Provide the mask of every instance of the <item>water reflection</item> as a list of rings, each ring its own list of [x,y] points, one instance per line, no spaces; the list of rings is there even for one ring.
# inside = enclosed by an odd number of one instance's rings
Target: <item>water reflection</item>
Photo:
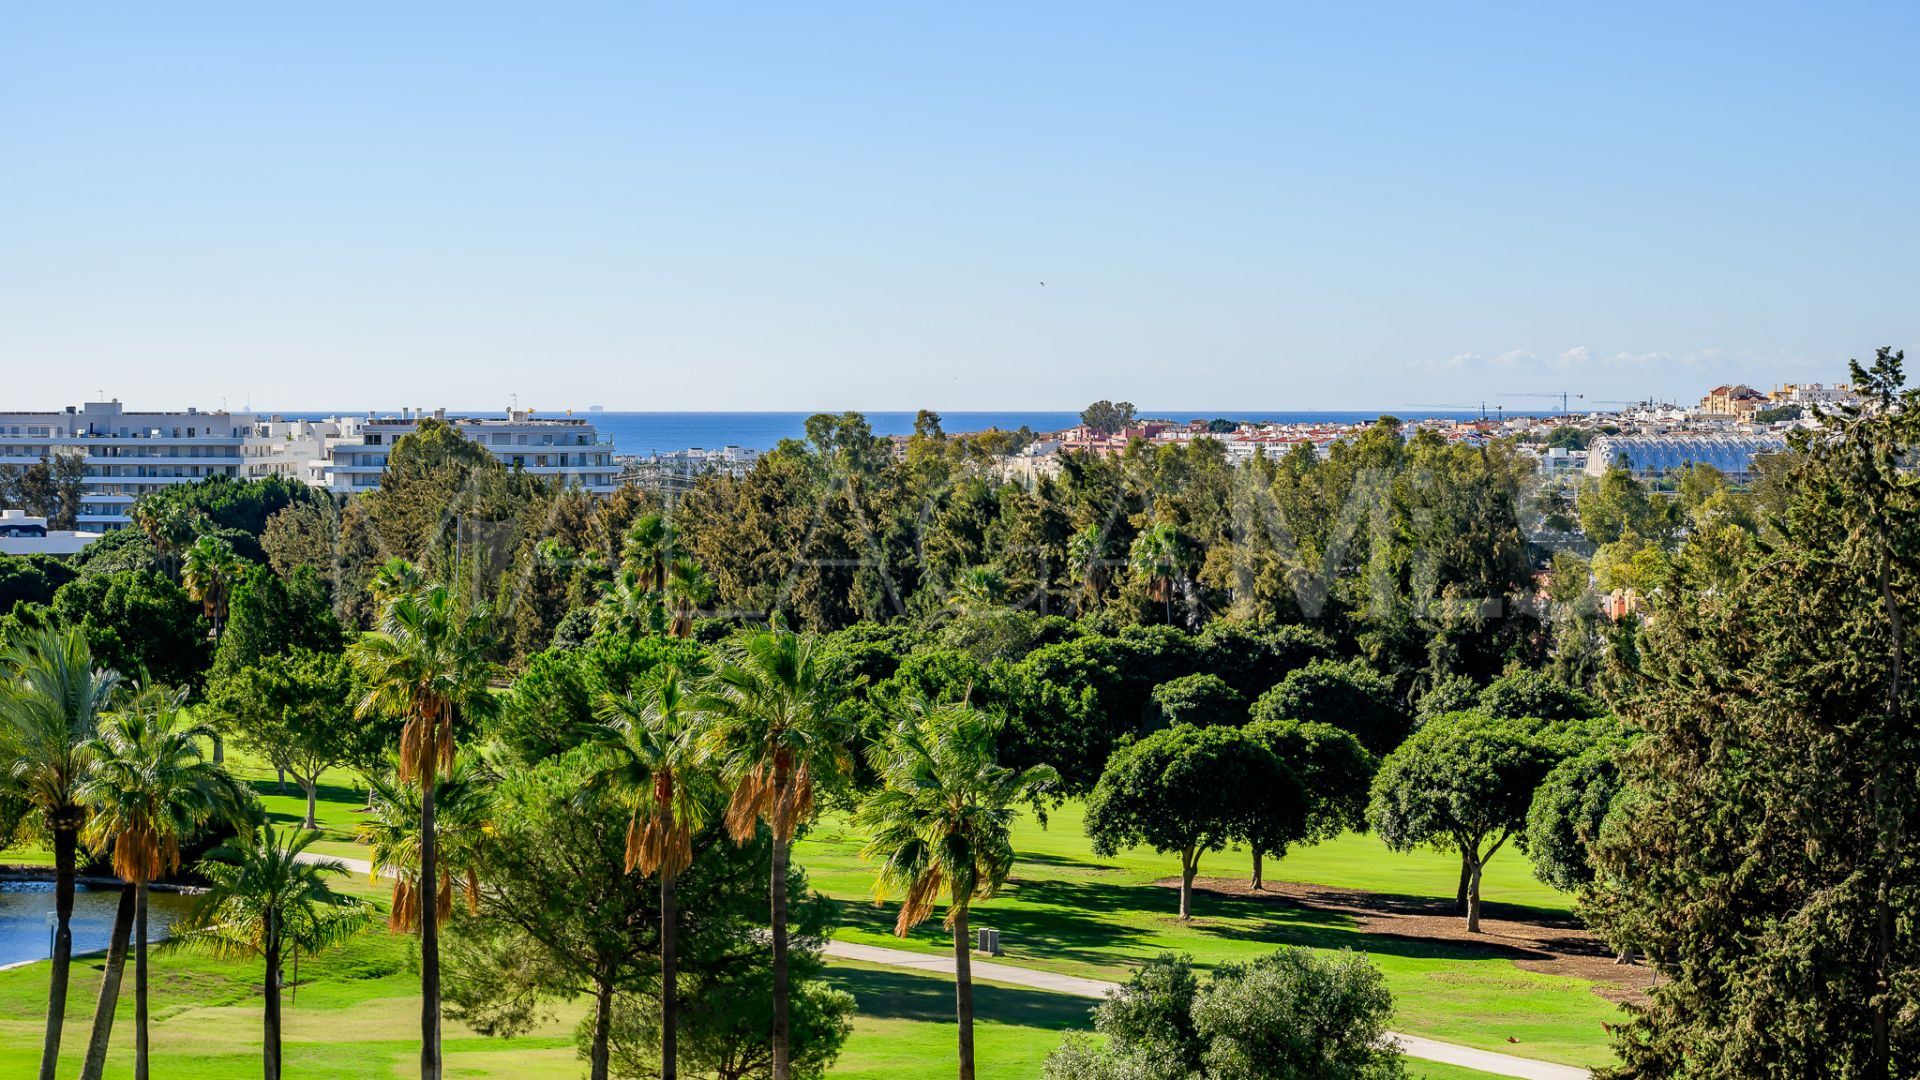
[[[51,881],[0,881],[0,965],[49,957],[52,935],[48,920],[54,908],[54,887]],[[72,923],[75,955],[107,948],[118,903],[117,888],[93,888],[83,885],[77,888]],[[170,892],[149,892],[149,941],[159,941],[191,902],[191,898]]]

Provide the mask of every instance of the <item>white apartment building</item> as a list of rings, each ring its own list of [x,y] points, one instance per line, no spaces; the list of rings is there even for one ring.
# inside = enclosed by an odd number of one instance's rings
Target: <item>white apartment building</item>
[[[304,419],[284,419],[279,414],[256,420],[242,449],[246,462],[243,475],[251,479],[274,477],[300,481],[320,488],[328,485],[326,466],[333,446],[343,441],[357,441],[360,420],[356,418]]]
[[[535,417],[532,410],[510,410],[504,418],[448,416],[445,409],[436,409],[431,416],[450,425],[487,450],[508,467],[601,494],[615,491],[622,468],[614,459],[614,443],[602,438],[587,419]],[[342,493],[377,489],[394,442],[417,429],[428,414],[423,410],[403,410],[399,417],[340,418],[327,422],[339,425],[320,458],[321,486]]]
[[[241,451],[255,420],[250,414],[225,412],[128,412],[117,401],[93,402],[55,412],[0,412],[0,467],[20,467],[70,452],[85,456],[86,473],[78,522],[82,530],[114,529],[130,524],[130,507],[138,497],[168,485],[188,483],[214,476],[239,476],[245,460]]]
[[[287,419],[244,412],[129,412],[116,400],[89,403],[57,412],[0,413],[0,468],[21,467],[63,454],[83,454],[87,465],[78,524],[83,531],[113,530],[128,525],[134,500],[158,488],[220,476],[255,478],[279,476],[344,494],[376,489],[394,441],[419,427],[425,410],[403,410],[400,416],[335,417],[322,420]],[[448,417],[443,409],[431,415],[454,426],[510,467],[604,494],[616,489],[621,468],[614,460],[614,448],[587,420],[534,417],[531,410],[513,410],[503,418]]]
[[[1775,402],[1781,404],[1823,405],[1856,404],[1859,399],[1850,386],[1843,384],[1826,385],[1819,383],[1805,384],[1785,384],[1768,395]]]
[[[687,479],[693,479],[708,472],[723,472],[738,478],[750,471],[760,455],[758,450],[730,444],[719,449],[691,448],[686,450],[655,454],[647,461],[665,475]]]

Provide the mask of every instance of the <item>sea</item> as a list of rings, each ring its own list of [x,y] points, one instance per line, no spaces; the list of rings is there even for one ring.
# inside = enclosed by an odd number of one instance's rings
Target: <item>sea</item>
[[[731,445],[761,451],[770,450],[784,438],[804,439],[804,422],[813,412],[734,411],[728,412],[639,412],[578,409],[570,411],[542,410],[536,417],[568,416],[593,422],[602,438],[614,441],[616,453],[644,457],[696,448],[716,449]],[[1406,419],[1429,418],[1464,419],[1479,417],[1482,413],[1424,410],[1330,411],[1160,410],[1142,407],[1138,416],[1179,420],[1222,418],[1247,422],[1345,424],[1370,422],[1385,412]],[[1069,411],[957,411],[940,413],[944,430],[951,434],[991,429],[1016,430],[1024,425],[1037,432],[1059,431],[1077,425],[1080,414]],[[870,411],[863,414],[877,435],[904,435],[913,432],[915,411]],[[289,418],[321,419],[338,413],[303,411],[279,413]],[[395,410],[375,410],[378,415],[398,414]]]

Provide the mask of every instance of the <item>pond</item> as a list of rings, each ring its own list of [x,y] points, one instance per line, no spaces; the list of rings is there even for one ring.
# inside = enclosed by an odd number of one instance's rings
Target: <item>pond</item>
[[[54,908],[54,884],[50,881],[0,881],[0,965],[48,958],[52,936],[48,920]],[[108,948],[119,897],[118,888],[81,886],[77,888],[72,921],[74,955]],[[149,891],[149,941],[160,941],[174,921],[184,914],[193,899],[173,892]]]

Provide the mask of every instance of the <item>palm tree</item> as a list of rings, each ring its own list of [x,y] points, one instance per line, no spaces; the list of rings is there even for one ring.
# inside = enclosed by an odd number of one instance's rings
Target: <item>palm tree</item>
[[[142,530],[166,564],[170,575],[179,573],[178,556],[181,549],[193,539],[195,522],[193,517],[175,503],[152,497],[145,497],[135,502],[131,512],[132,522]]]
[[[477,872],[479,848],[484,839],[491,805],[491,776],[467,755],[437,777],[435,790],[436,872],[434,907],[438,921],[450,918],[456,881],[464,894],[470,911],[477,908],[479,885]],[[419,927],[420,899],[420,790],[416,785],[399,783],[392,772],[368,776],[370,796],[367,812],[372,816],[356,828],[356,839],[369,846],[375,880],[384,872],[395,879],[387,926],[392,933],[414,933]]]
[[[269,827],[240,835],[213,851],[196,868],[210,882],[208,888],[173,931],[180,945],[205,947],[223,955],[241,958],[259,957],[265,961],[263,1058],[265,1080],[279,1079],[281,1058],[281,994],[284,958],[289,950],[315,952],[346,940],[370,923],[373,913],[363,901],[333,892],[325,878],[347,870],[341,862],[304,856],[305,849],[321,834],[314,830],[283,834]]]
[[[788,920],[787,878],[791,843],[797,829],[814,814],[816,784],[845,771],[851,763],[846,748],[849,726],[835,714],[836,700],[812,638],[796,634],[777,619],[768,629],[748,633],[729,650],[710,691],[699,704],[710,719],[704,745],[731,791],[724,823],[735,841],[743,844],[755,836],[759,822],[766,821],[772,833],[771,916],[773,999],[772,1080],[790,1080]]]
[[[1060,777],[1049,765],[1017,770],[996,763],[993,723],[986,714],[969,705],[932,706],[922,700],[911,702],[885,736],[868,747],[868,760],[884,786],[857,809],[853,822],[870,835],[861,857],[880,863],[878,889],[904,896],[894,932],[902,937],[931,914],[944,888],[949,897],[945,924],[952,932],[955,963],[960,1080],[974,1078],[973,1000],[967,918],[972,901],[992,897],[1006,879],[1016,857],[1010,839],[1016,803],[1024,801],[1041,810],[1040,798],[1057,784]]]
[[[368,585],[369,591],[376,604],[382,609],[394,599],[404,594],[420,592],[431,583],[414,563],[402,558],[393,558],[381,566]]]
[[[989,567],[977,566],[964,569],[956,574],[946,597],[946,604],[963,616],[992,607],[1003,599],[1006,589],[1005,579],[999,572]]]
[[[216,817],[238,822],[247,803],[238,784],[221,769],[204,760],[199,741],[210,733],[205,726],[192,723],[180,706],[184,695],[166,688],[152,688],[104,720],[99,734],[84,747],[91,764],[87,777],[76,787],[75,796],[93,810],[81,837],[96,854],[111,849],[113,870],[131,888],[134,898],[136,1080],[145,1080],[148,1074],[148,883],[179,869],[180,843]],[[94,1077],[103,1064],[112,1011],[109,1007],[95,1037],[99,1050],[90,1049],[88,1064]]]
[[[224,626],[232,585],[244,568],[244,564],[229,542],[217,536],[202,536],[188,549],[182,573],[182,584],[191,597],[202,604],[204,614],[212,625],[214,638],[218,638]]]
[[[119,895],[86,1053],[80,1074],[81,1080],[98,1080],[103,1074],[124,973],[126,955],[134,919],[135,896],[132,888],[121,888]]]
[[[596,633],[638,636],[657,631],[662,623],[660,594],[645,583],[644,572],[626,566],[617,572],[594,609]]]
[[[699,563],[690,557],[678,556],[667,566],[663,594],[671,613],[667,632],[672,637],[686,639],[692,636],[694,615],[699,608],[710,600],[714,591],[713,583]]]
[[[362,635],[350,648],[368,688],[357,710],[361,716],[384,715],[403,719],[397,775],[402,782],[417,781],[421,790],[418,881],[435,882],[438,876],[434,812],[437,775],[454,767],[456,725],[464,718],[474,718],[495,708],[489,684],[500,668],[486,656],[494,638],[491,616],[485,607],[465,611],[445,584],[412,584],[388,595],[377,630]],[[423,1080],[438,1080],[441,1074],[439,946],[434,889],[419,889],[417,900],[421,944],[422,1022],[421,1070]]]
[[[69,982],[76,861],[80,832],[86,821],[86,808],[77,791],[87,772],[90,742],[97,731],[98,721],[115,697],[120,678],[112,672],[95,670],[86,639],[80,629],[41,627],[24,631],[0,657],[0,668],[8,676],[0,694],[0,762],[5,762],[5,787],[31,807],[51,838],[55,860],[55,933],[40,1080],[53,1080],[56,1071]]]
[[[1181,537],[1173,525],[1161,524],[1144,531],[1135,538],[1130,550],[1129,565],[1134,574],[1144,580],[1148,598],[1165,603],[1167,623],[1172,624],[1171,605],[1176,583],[1182,572]]]
[[[634,693],[602,696],[598,710],[605,727],[595,741],[605,760],[589,780],[589,787],[609,789],[630,811],[626,841],[625,870],[658,875],[661,907],[661,1079],[672,1080],[677,1076],[677,918],[675,910],[675,879],[693,863],[693,835],[705,825],[712,788],[695,738],[697,714],[681,671],[669,666]],[[605,1046],[596,1044],[593,1066],[595,1076],[605,1075]],[[606,1031],[605,1015],[595,1030]]]
[[[659,591],[665,584],[669,565],[673,559],[677,542],[676,531],[659,512],[649,512],[636,519],[626,535],[622,550],[622,561],[625,566],[638,572],[641,588],[651,591]]]
[[[1069,540],[1067,554],[1069,571],[1080,580],[1081,595],[1077,605],[1079,614],[1084,615],[1098,607],[1100,598],[1104,590],[1108,556],[1106,540],[1099,526],[1090,524],[1075,533]]]
[[[202,536],[187,549],[185,563],[181,573],[183,586],[190,596],[202,604],[204,614],[211,624],[213,637],[217,641],[224,629],[232,586],[244,570],[244,563],[225,539],[213,536]],[[213,748],[212,762],[219,764],[224,762],[224,741],[218,732],[208,729]]]

